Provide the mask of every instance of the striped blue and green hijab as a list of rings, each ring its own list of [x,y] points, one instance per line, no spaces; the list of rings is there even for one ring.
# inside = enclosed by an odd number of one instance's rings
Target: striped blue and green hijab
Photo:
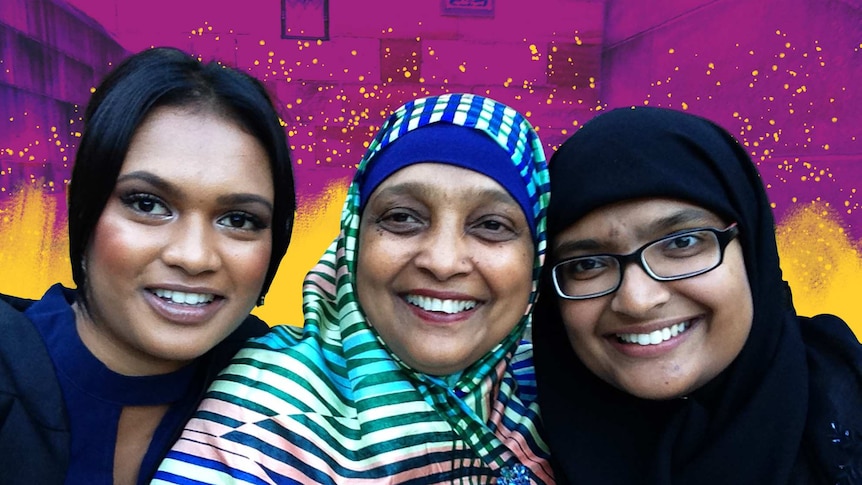
[[[523,340],[546,246],[545,232],[549,185],[546,162],[539,137],[526,119],[509,106],[474,94],[448,94],[411,101],[396,110],[371,142],[360,163],[344,203],[340,234],[305,279],[303,291],[304,328],[276,326],[268,336],[252,341],[212,387],[199,412],[161,468],[159,478],[189,476],[218,468],[218,474],[243,472],[250,483],[339,483],[355,480],[359,483],[496,483],[502,485],[553,482],[547,447],[540,434],[531,345]],[[389,349],[366,318],[356,296],[355,277],[361,209],[376,184],[407,164],[428,161],[464,166],[461,162],[446,160],[445,150],[429,150],[433,158],[403,155],[386,162],[404,140],[410,154],[423,151],[407,139],[431,125],[473,128],[499,147],[499,157],[487,156],[469,167],[498,181],[523,208],[531,225],[535,250],[532,293],[525,315],[507,337],[476,362],[455,376],[432,376],[408,367]]]

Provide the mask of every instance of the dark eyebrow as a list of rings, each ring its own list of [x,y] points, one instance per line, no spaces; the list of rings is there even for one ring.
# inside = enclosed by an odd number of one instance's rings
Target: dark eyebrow
[[[145,171],[135,171],[118,176],[117,184],[129,180],[140,180],[154,187],[163,192],[169,197],[179,197],[183,195],[181,189],[167,180],[155,174]],[[244,193],[236,193],[219,196],[217,199],[218,204],[229,206],[250,203],[254,203],[263,205],[271,212],[274,210],[273,205],[269,200],[256,194]]]
[[[686,208],[669,215],[661,218],[638,230],[638,235],[645,239],[663,235],[668,232],[676,230],[681,226],[696,223],[700,226],[706,226],[714,224],[715,217],[709,212],[703,209],[695,208]]]
[[[715,218],[708,211],[697,208],[686,208],[656,220],[642,227],[637,230],[638,237],[646,241],[656,237],[660,237],[685,225],[695,223],[699,226],[711,226]],[[554,253],[591,252],[597,252],[606,251],[606,246],[594,239],[582,239],[573,241],[567,241],[554,248]]]
[[[583,240],[569,241],[565,242],[554,248],[554,253],[568,253],[582,251],[599,251],[602,247],[599,242],[593,239],[581,239]]]
[[[233,194],[219,196],[217,200],[219,204],[231,206],[251,203],[255,203],[263,205],[271,212],[274,211],[273,204],[263,197],[255,194],[241,193]]]
[[[144,171],[136,171],[121,175],[117,178],[116,185],[127,180],[140,180],[166,193],[170,196],[175,196],[179,194],[180,190],[175,185],[164,179],[150,172]]]
[[[375,197],[388,196],[394,196],[413,193],[417,193],[427,198],[432,198],[438,196],[437,192],[434,188],[422,183],[412,182],[405,182],[403,183],[391,185],[380,190]],[[495,202],[505,203],[517,207],[520,211],[520,206],[509,193],[504,190],[490,189],[479,189],[473,188],[467,196],[476,199],[486,199]]]

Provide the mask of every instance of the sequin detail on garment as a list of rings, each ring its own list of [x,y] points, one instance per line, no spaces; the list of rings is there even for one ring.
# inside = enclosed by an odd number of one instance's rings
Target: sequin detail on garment
[[[854,433],[837,423],[830,423],[832,443],[840,448],[850,460],[846,463],[838,465],[839,471],[835,485],[850,485],[862,483],[862,438],[858,433]]]
[[[516,464],[510,467],[501,468],[500,477],[497,482],[498,485],[530,485],[530,476],[529,472],[525,466],[521,464]]]

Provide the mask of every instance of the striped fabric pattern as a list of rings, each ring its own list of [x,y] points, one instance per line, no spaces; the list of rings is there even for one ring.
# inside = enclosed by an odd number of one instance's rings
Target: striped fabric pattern
[[[443,122],[476,128],[492,136],[508,153],[528,187],[537,224],[532,303],[545,247],[545,213],[549,197],[547,168],[541,144],[530,123],[514,110],[488,98],[467,94],[450,94],[411,101],[394,112],[371,143],[358,168],[343,208],[341,232],[306,278],[303,291],[304,327],[276,326],[268,335],[250,342],[214,382],[200,408],[160,468],[153,483],[197,484],[201,483],[406,484],[464,483],[483,484],[553,483],[547,447],[540,435],[531,344],[520,340],[529,318],[527,314],[505,340],[459,376],[446,379],[416,372],[398,359],[387,347],[366,320],[356,298],[353,282],[359,226],[359,195],[366,168],[383,148],[411,130],[432,123]]]

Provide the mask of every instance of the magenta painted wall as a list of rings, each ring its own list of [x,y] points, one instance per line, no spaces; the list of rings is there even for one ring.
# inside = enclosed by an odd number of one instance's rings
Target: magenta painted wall
[[[299,320],[300,279],[335,235],[344,189],[368,141],[390,110],[416,96],[464,90],[492,96],[524,112],[537,128],[549,154],[580,125],[605,108],[630,105],[666,106],[708,116],[738,135],[758,163],[776,212],[784,268],[802,313],[836,311],[859,329],[862,315],[848,289],[862,284],[862,263],[859,254],[862,220],[857,190],[862,179],[862,151],[859,138],[862,121],[862,92],[855,86],[862,77],[862,9],[858,0],[788,1],[702,0],[647,2],[636,0],[432,1],[328,0],[328,40],[282,39],[282,1],[248,0],[244,2],[85,0],[4,0],[0,6],[0,291],[38,296],[51,281],[68,281],[64,228],[64,191],[80,128],[80,112],[97,80],[125,54],[155,45],[170,45],[244,69],[262,79],[277,98],[292,144],[301,204],[296,236],[266,306],[257,311],[273,323]],[[446,15],[445,4],[493,6],[493,16]],[[284,0],[292,27],[320,25],[320,18],[289,16],[310,0]],[[4,283],[26,271],[26,285]]]

